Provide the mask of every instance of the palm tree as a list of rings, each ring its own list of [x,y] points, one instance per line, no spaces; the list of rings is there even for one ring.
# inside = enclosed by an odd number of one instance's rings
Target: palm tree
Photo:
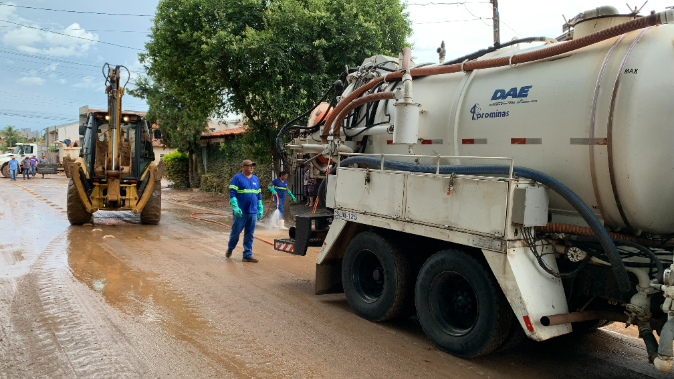
[[[1,130],[0,131],[0,135],[1,135],[6,139],[6,143],[10,146],[14,146],[16,144],[19,137],[19,132],[14,126],[8,125],[7,125],[5,129]]]

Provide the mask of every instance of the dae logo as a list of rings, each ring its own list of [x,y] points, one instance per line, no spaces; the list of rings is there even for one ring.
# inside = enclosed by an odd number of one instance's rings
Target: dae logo
[[[470,111],[472,115],[472,120],[478,120],[483,118],[487,118],[508,117],[509,115],[509,111],[495,111],[482,113],[481,107],[477,103],[472,107],[471,107]]]
[[[507,91],[503,89],[496,89],[491,99],[492,100],[504,100],[510,97],[513,98],[524,98],[528,97],[528,93],[532,86],[524,86],[520,88],[514,87]]]

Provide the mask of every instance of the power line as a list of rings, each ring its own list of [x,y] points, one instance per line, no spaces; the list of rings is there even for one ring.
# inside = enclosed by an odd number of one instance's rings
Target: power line
[[[429,22],[421,22],[413,23],[418,25],[421,24],[432,24],[445,23],[460,22],[475,21],[482,20],[482,18],[472,18],[474,19],[456,20],[439,21]]]
[[[0,115],[8,117],[20,118],[39,119],[54,121],[58,121],[58,122],[70,119],[75,119],[78,117],[74,117],[70,118],[71,117],[55,118],[51,117],[39,116],[25,115],[7,112],[4,112],[0,111]]]
[[[150,30],[141,31],[125,30],[102,30],[92,29],[74,28],[70,28],[67,30],[77,31],[75,30],[79,31],[102,32],[106,32],[127,33],[148,33],[152,31]],[[1,26],[0,24],[0,28],[10,28],[13,26]]]
[[[474,17],[475,17],[481,20],[482,23],[486,25],[491,27],[493,25],[490,25],[485,22],[484,21],[482,17],[479,17],[474,14],[471,12],[466,4],[463,4],[464,7],[468,13]],[[484,18],[487,19],[492,19],[490,18]]]
[[[409,3],[406,5],[419,6],[440,5],[458,5],[473,4],[490,3],[488,2],[469,2],[466,1],[462,2],[439,2],[419,3]]]
[[[107,42],[76,36],[71,35],[63,33],[51,31],[51,30],[40,28],[22,24],[16,23],[11,21],[5,20],[0,19],[0,22],[4,22],[20,26],[56,34],[79,39],[95,42],[109,45],[119,47],[136,50],[141,51],[145,51],[142,49],[140,49],[122,45]]]
[[[98,65],[77,62],[66,60],[53,58],[49,58],[36,55],[15,52],[0,48],[0,54],[9,54],[26,57],[34,59],[39,59],[49,61],[62,63],[83,66],[89,67],[93,67],[99,69],[102,67],[102,64]],[[133,73],[139,74],[145,72],[143,71],[129,70]],[[16,58],[8,58],[11,59],[21,60],[22,59]],[[38,62],[32,62],[34,63],[41,64]]]
[[[521,37],[523,36],[507,24],[501,20],[500,19],[500,23],[502,23],[504,25],[516,34]]]
[[[133,14],[111,13],[100,12],[86,11],[62,10],[58,9],[44,8],[17,5],[9,4],[0,4],[0,5],[5,6],[20,8],[51,11],[72,13],[85,14],[107,15],[110,16],[124,16],[147,17],[153,17],[153,15],[145,14]]]

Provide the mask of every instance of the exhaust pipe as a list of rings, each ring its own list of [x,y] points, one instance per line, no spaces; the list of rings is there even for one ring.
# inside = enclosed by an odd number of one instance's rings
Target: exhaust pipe
[[[628,318],[627,315],[615,312],[601,311],[583,311],[581,312],[574,312],[565,314],[545,316],[540,319],[541,324],[544,326],[550,326],[593,320],[602,320],[626,322]]]

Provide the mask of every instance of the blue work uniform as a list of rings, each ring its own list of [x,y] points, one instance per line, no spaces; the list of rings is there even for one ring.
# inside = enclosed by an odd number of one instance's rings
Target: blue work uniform
[[[18,169],[19,163],[19,161],[15,159],[8,161],[9,167],[11,180],[16,180],[16,174]]]
[[[286,196],[288,185],[287,181],[282,181],[278,178],[272,180],[272,186],[276,191],[278,195],[278,201],[277,208],[279,209],[281,218],[283,217],[284,209],[284,204]],[[272,196],[275,203],[277,199],[276,196]]]
[[[234,222],[230,234],[228,245],[228,249],[233,250],[238,243],[241,231],[244,230],[243,248],[244,246],[243,258],[249,258],[253,255],[252,250],[253,236],[257,219],[258,204],[258,200],[261,200],[261,191],[258,178],[254,175],[248,178],[240,172],[232,178],[229,188],[230,194],[230,198],[235,197],[242,212],[242,217],[233,216]]]

